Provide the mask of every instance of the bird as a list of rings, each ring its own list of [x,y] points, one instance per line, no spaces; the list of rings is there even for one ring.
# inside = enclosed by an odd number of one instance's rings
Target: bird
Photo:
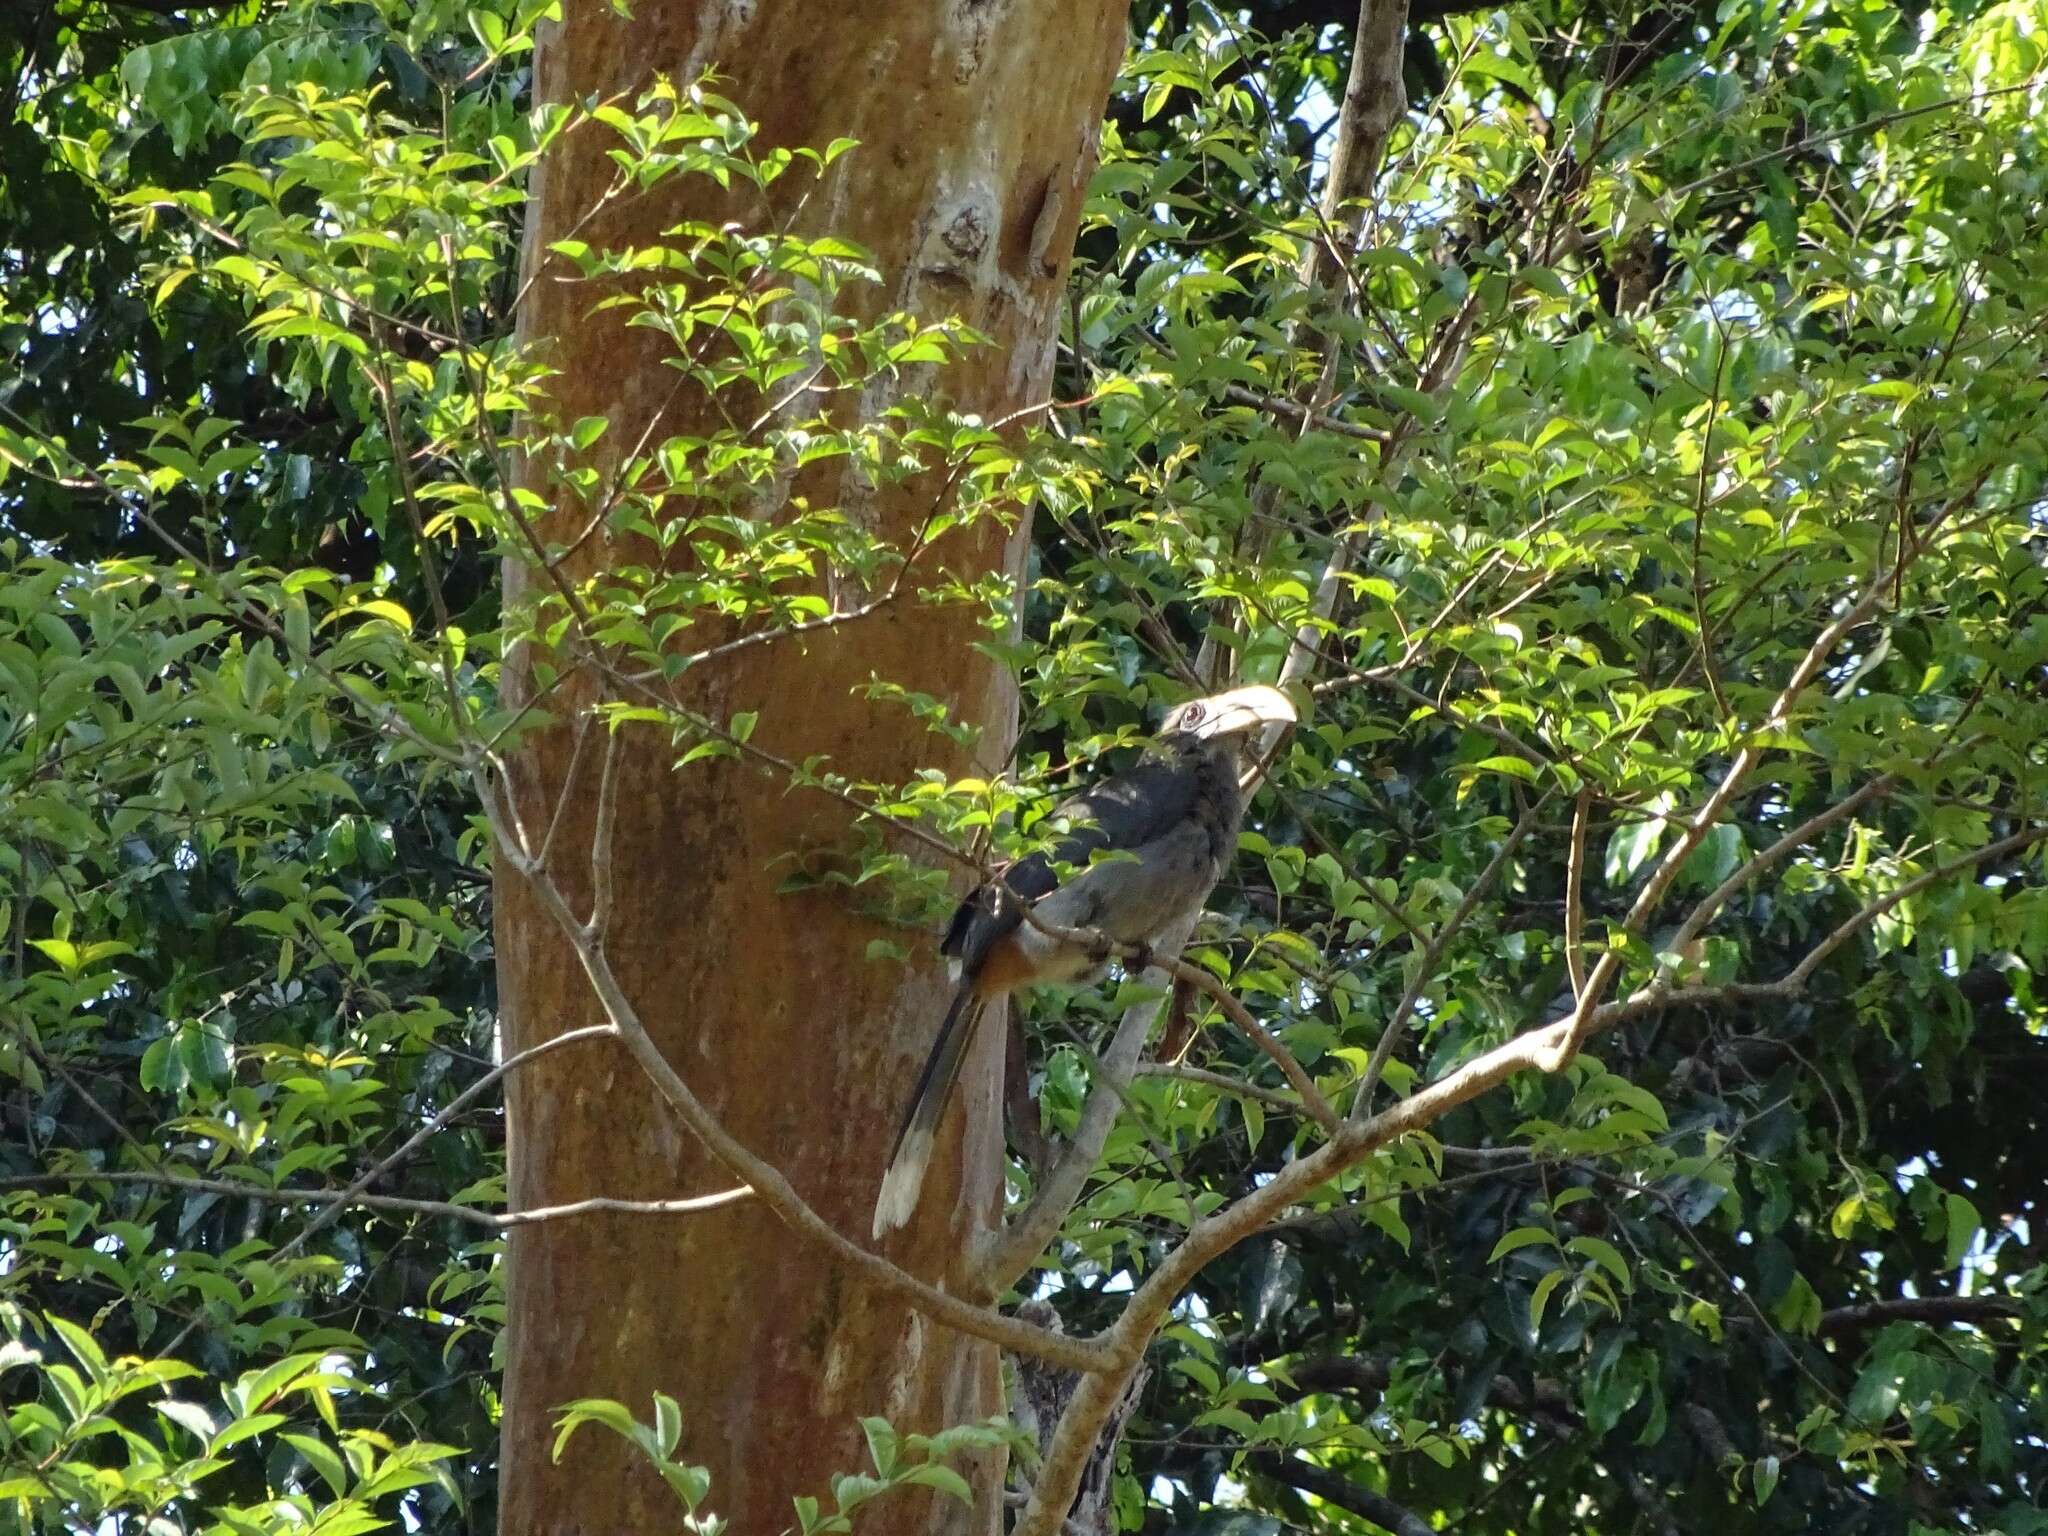
[[[1244,808],[1238,757],[1245,740],[1268,727],[1291,725],[1299,718],[1288,696],[1272,686],[1250,685],[1184,703],[1170,713],[1154,741],[1130,768],[1060,803],[1052,816],[1068,830],[1051,848],[1012,863],[958,904],[941,945],[957,987],[916,1082],[887,1164],[874,1212],[874,1239],[908,1223],[916,1207],[939,1122],[949,1102],[976,1025],[989,1004],[1026,985],[1084,981],[1102,974],[1113,951],[1138,951],[1126,969],[1140,971],[1145,947],[1182,921],[1193,921],[1234,854]],[[1100,939],[1084,945],[1045,929],[1088,930]],[[1025,904],[1040,925],[1025,921]]]

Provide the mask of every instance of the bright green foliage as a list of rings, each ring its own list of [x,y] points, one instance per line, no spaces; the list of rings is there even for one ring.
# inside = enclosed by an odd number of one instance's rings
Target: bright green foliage
[[[2048,735],[2048,195],[2041,6],[1535,4],[1427,19],[1360,241],[1314,292],[1296,278],[1308,243],[1345,238],[1314,211],[1349,36],[1261,38],[1267,12],[1143,7],[1081,236],[1055,406],[1028,424],[955,417],[938,390],[864,416],[865,387],[980,344],[963,325],[854,316],[868,257],[755,219],[682,225],[640,250],[560,242],[548,270],[673,342],[679,387],[725,407],[720,429],[621,444],[606,420],[549,421],[512,333],[524,176],[563,134],[610,135],[618,173],[595,207],[683,176],[746,191],[830,174],[858,146],[762,146],[738,104],[684,80],[591,111],[529,111],[524,60],[544,5],[246,3],[181,22],[64,0],[10,42],[17,80],[0,121],[0,540],[0,1521],[32,1531],[480,1530],[492,1522],[500,1171],[483,806],[494,752],[533,721],[500,708],[496,661],[521,636],[607,659],[606,725],[670,731],[679,763],[735,754],[924,840],[823,873],[902,928],[874,952],[913,959],[963,846],[1022,847],[1050,793],[1115,761],[1206,666],[1292,684],[1310,712],[1270,766],[1233,875],[1193,949],[1347,1110],[1394,1020],[1378,1108],[1571,1006],[1596,966],[1631,1010],[1562,1073],[1525,1074],[1374,1155],[1206,1270],[1159,1337],[1118,1464],[1125,1526],[1161,1532],[1370,1531],[1401,1513],[1466,1533],[2040,1531],[2047,1467],[2039,1192],[2048,1178],[2044,748]],[[678,708],[666,684],[723,654],[707,634],[789,645],[895,601],[969,604],[1024,685],[1025,746],[1002,779],[866,785],[749,745],[769,698],[715,721]],[[1095,1178],[1031,1281],[1077,1334],[1108,1323],[1184,1232],[1324,1142],[1275,1067],[1196,997],[1136,1083]],[[493,572],[552,501],[667,557],[500,605]],[[1070,1133],[1127,985],[1042,998],[1031,1013],[1043,1129]],[[986,1425],[919,1440],[873,1420],[871,1472],[790,1496],[806,1534],[903,1484],[965,1492],[947,1458],[997,1443]],[[563,1406],[642,1445],[695,1530],[720,1528],[673,1400],[648,1424],[604,1401]],[[818,463],[869,489],[923,476],[944,490],[909,547],[880,542],[855,508],[784,491]],[[946,575],[931,546],[964,521],[1035,519],[1019,641],[1009,585]],[[941,703],[875,678],[876,717],[961,735]],[[513,451],[555,467],[542,491],[511,486]],[[1019,1202],[1043,1174],[1013,1136]]]
[[[873,1468],[872,1474],[843,1474],[833,1479],[831,1511],[813,1495],[793,1495],[793,1536],[845,1536],[853,1530],[850,1515],[866,1503],[897,1488],[934,1488],[965,1504],[972,1504],[972,1490],[964,1478],[945,1463],[964,1453],[1022,1446],[1012,1423],[1001,1418],[984,1425],[958,1425],[934,1435],[899,1436],[886,1419],[866,1416],[861,1423]],[[652,1423],[637,1420],[624,1406],[612,1400],[590,1399],[569,1403],[561,1413],[555,1449],[557,1457],[575,1431],[586,1425],[602,1425],[633,1444],[659,1472],[683,1510],[682,1528],[693,1536],[721,1536],[730,1526],[716,1515],[698,1512],[710,1502],[711,1480],[706,1468],[676,1460],[683,1416],[676,1400],[657,1392]]]

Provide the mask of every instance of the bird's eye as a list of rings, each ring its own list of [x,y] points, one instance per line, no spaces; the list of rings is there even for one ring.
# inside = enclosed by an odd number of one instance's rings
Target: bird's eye
[[[1181,724],[1184,729],[1198,726],[1204,718],[1204,710],[1202,704],[1197,703],[1186,706],[1182,713]]]

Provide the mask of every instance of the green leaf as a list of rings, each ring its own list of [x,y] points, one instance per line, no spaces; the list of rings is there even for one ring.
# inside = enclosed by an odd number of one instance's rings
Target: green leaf
[[[67,1348],[85,1369],[91,1380],[97,1384],[109,1380],[110,1370],[107,1359],[90,1333],[69,1319],[51,1313],[46,1319],[50,1327],[60,1336]]]
[[[1633,1289],[1632,1278],[1626,1261],[1614,1246],[1603,1239],[1589,1235],[1579,1235],[1567,1240],[1565,1246],[1566,1251],[1587,1257],[1613,1277],[1626,1293]]]
[[[279,1437],[295,1448],[327,1485],[337,1499],[346,1497],[349,1486],[348,1474],[340,1456],[330,1447],[315,1437],[296,1433],[287,1433]]]
[[[166,1398],[157,1400],[151,1404],[155,1411],[193,1435],[203,1446],[213,1439],[216,1428],[213,1415],[201,1405]]]
[[[1785,1293],[1773,1304],[1772,1313],[1780,1327],[1793,1334],[1810,1335],[1818,1327],[1822,1312],[1820,1300],[1802,1274],[1795,1273]]]
[[[901,1482],[939,1489],[965,1505],[972,1506],[974,1502],[973,1490],[964,1477],[949,1467],[935,1463],[925,1463],[906,1469],[899,1478]]]
[[[655,1436],[654,1447],[660,1458],[671,1457],[680,1439],[682,1420],[679,1406],[675,1399],[657,1391],[653,1395]]]
[[[1700,889],[1716,887],[1736,870],[1746,850],[1740,828],[1732,824],[1724,823],[1710,828],[1680,867],[1679,879],[1683,884]]]
[[[1950,1193],[1945,1195],[1946,1233],[1945,1265],[1953,1270],[1962,1263],[1972,1247],[1981,1228],[1981,1220],[1974,1204],[1960,1194]]]
[[[689,1465],[668,1461],[657,1462],[658,1471],[687,1513],[694,1514],[708,1496],[711,1481],[708,1469],[700,1465]]]
[[[625,1406],[613,1400],[601,1399],[579,1399],[571,1402],[558,1412],[557,1435],[551,1449],[551,1461],[559,1463],[563,1450],[574,1431],[585,1424],[594,1423],[602,1425],[629,1440],[636,1440],[639,1426]]]
[[[1543,1317],[1552,1293],[1565,1278],[1568,1272],[1561,1267],[1549,1271],[1541,1277],[1531,1293],[1529,1304],[1529,1326],[1532,1334],[1540,1334]]]
[[[1836,1239],[1846,1241],[1852,1236],[1859,1222],[1864,1216],[1868,1208],[1863,1196],[1859,1193],[1848,1196],[1836,1205],[1830,1217],[1829,1224],[1832,1234]]]
[[[871,1416],[861,1418],[860,1424],[877,1477],[888,1479],[897,1467],[898,1443],[894,1430],[886,1419]]]
[[[1752,1479],[1755,1505],[1760,1509],[1768,1503],[1779,1481],[1780,1469],[1779,1457],[1772,1455],[1760,1459],[1752,1466]]]
[[[1535,783],[1541,779],[1541,771],[1536,765],[1524,758],[1514,755],[1502,754],[1487,757],[1465,766],[1461,771],[1474,774],[1485,773],[1501,774],[1524,782]]]
[[[1611,887],[1625,886],[1655,855],[1667,832],[1667,816],[1674,802],[1669,795],[1660,795],[1630,819],[1626,819],[1610,838],[1606,853],[1603,872],[1606,883]]]
[[[1500,1238],[1489,1255],[1488,1264],[1495,1262],[1507,1255],[1526,1247],[1542,1244],[1555,1247],[1558,1241],[1546,1227],[1525,1226],[1509,1231]]]

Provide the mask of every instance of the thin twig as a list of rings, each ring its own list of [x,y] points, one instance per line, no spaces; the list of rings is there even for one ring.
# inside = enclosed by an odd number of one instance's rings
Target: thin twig
[[[601,948],[606,941],[614,897],[617,789],[620,772],[620,747],[625,729],[614,722],[609,728],[599,782],[589,859],[592,884],[592,911],[583,931],[587,941]],[[571,787],[565,783],[561,792],[565,797]]]
[[[577,716],[569,759],[549,822],[535,857],[538,867],[548,867],[555,839],[564,820],[566,811],[573,798],[572,793],[579,771],[593,718],[588,713]],[[496,750],[494,745],[487,750]]]
[[[375,1183],[418,1152],[428,1141],[504,1077],[554,1050],[587,1040],[616,1037],[620,1032],[610,1023],[573,1028],[508,1057],[461,1092],[394,1151],[379,1160],[337,1194],[337,1198],[268,1257],[275,1264],[302,1249],[316,1235],[330,1225]],[[187,1323],[158,1354],[164,1357],[171,1356],[198,1325],[196,1320]]]
[[[1223,982],[1207,969],[1176,959],[1160,966],[1176,979],[1184,981],[1210,997],[1233,1023],[1279,1068],[1299,1098],[1304,1109],[1326,1131],[1334,1133],[1341,1123],[1340,1117],[1297,1058],[1266,1029]]]
[[[754,1192],[744,1185],[709,1195],[667,1200],[641,1200],[595,1197],[554,1206],[496,1213],[451,1202],[359,1193],[351,1197],[346,1189],[271,1187],[230,1179],[198,1177],[148,1171],[79,1169],[0,1177],[0,1189],[66,1188],[98,1184],[127,1184],[256,1200],[270,1204],[362,1208],[443,1217],[494,1231],[599,1213],[659,1215],[693,1215],[751,1198]]]
[[[2004,96],[2036,89],[2039,83],[2038,76],[2019,83],[1961,95],[1910,108],[1880,114],[1848,126],[1804,138],[1722,168],[1677,187],[1665,195],[1677,201],[1717,183],[1734,178],[1761,165],[1819,148],[1836,141],[1921,116],[1976,104]]]
[[[1681,924],[1668,948],[1682,952],[1736,893],[1834,824],[1851,816],[1868,802],[1889,792],[1898,782],[1895,775],[1885,774],[1788,831],[1769,847],[1749,859],[1697,903]]]
[[[1445,949],[1501,874],[1516,849],[1537,823],[1538,814],[1551,798],[1547,791],[1521,818],[1462,899],[1459,906],[1430,939],[1419,960],[1417,972],[1381,1034],[1354,1099],[1350,1115],[1353,1121],[1361,1120],[1369,1113],[1372,1096],[1424,990],[1435,975]]]
[[[1705,295],[1705,308],[1716,338],[1715,369],[1700,446],[1700,460],[1695,483],[1691,540],[1691,562],[1690,581],[1698,640],[1698,657],[1716,708],[1724,722],[1731,714],[1711,640],[1704,573],[1705,528],[1711,472],[1716,461],[1713,450],[1714,433],[1723,405],[1723,390],[1731,343],[1719,309],[1719,295],[1709,285]]]
[[[1140,1062],[1135,1075],[1156,1077],[1207,1087],[1241,1098],[1251,1099],[1294,1115],[1302,1114],[1305,1109],[1298,1099],[1280,1091],[1263,1087],[1230,1075],[1177,1062]]]
[[[1576,798],[1568,854],[1564,922],[1565,957],[1575,1003],[1584,994],[1586,983],[1583,955],[1585,913],[1583,895],[1585,851],[1592,793],[1589,787],[1582,787]]]
[[[1358,425],[1314,410],[1294,400],[1260,393],[1236,384],[1225,386],[1224,398],[1232,403],[1244,405],[1319,430],[1378,444],[1389,440],[1386,430]]]

